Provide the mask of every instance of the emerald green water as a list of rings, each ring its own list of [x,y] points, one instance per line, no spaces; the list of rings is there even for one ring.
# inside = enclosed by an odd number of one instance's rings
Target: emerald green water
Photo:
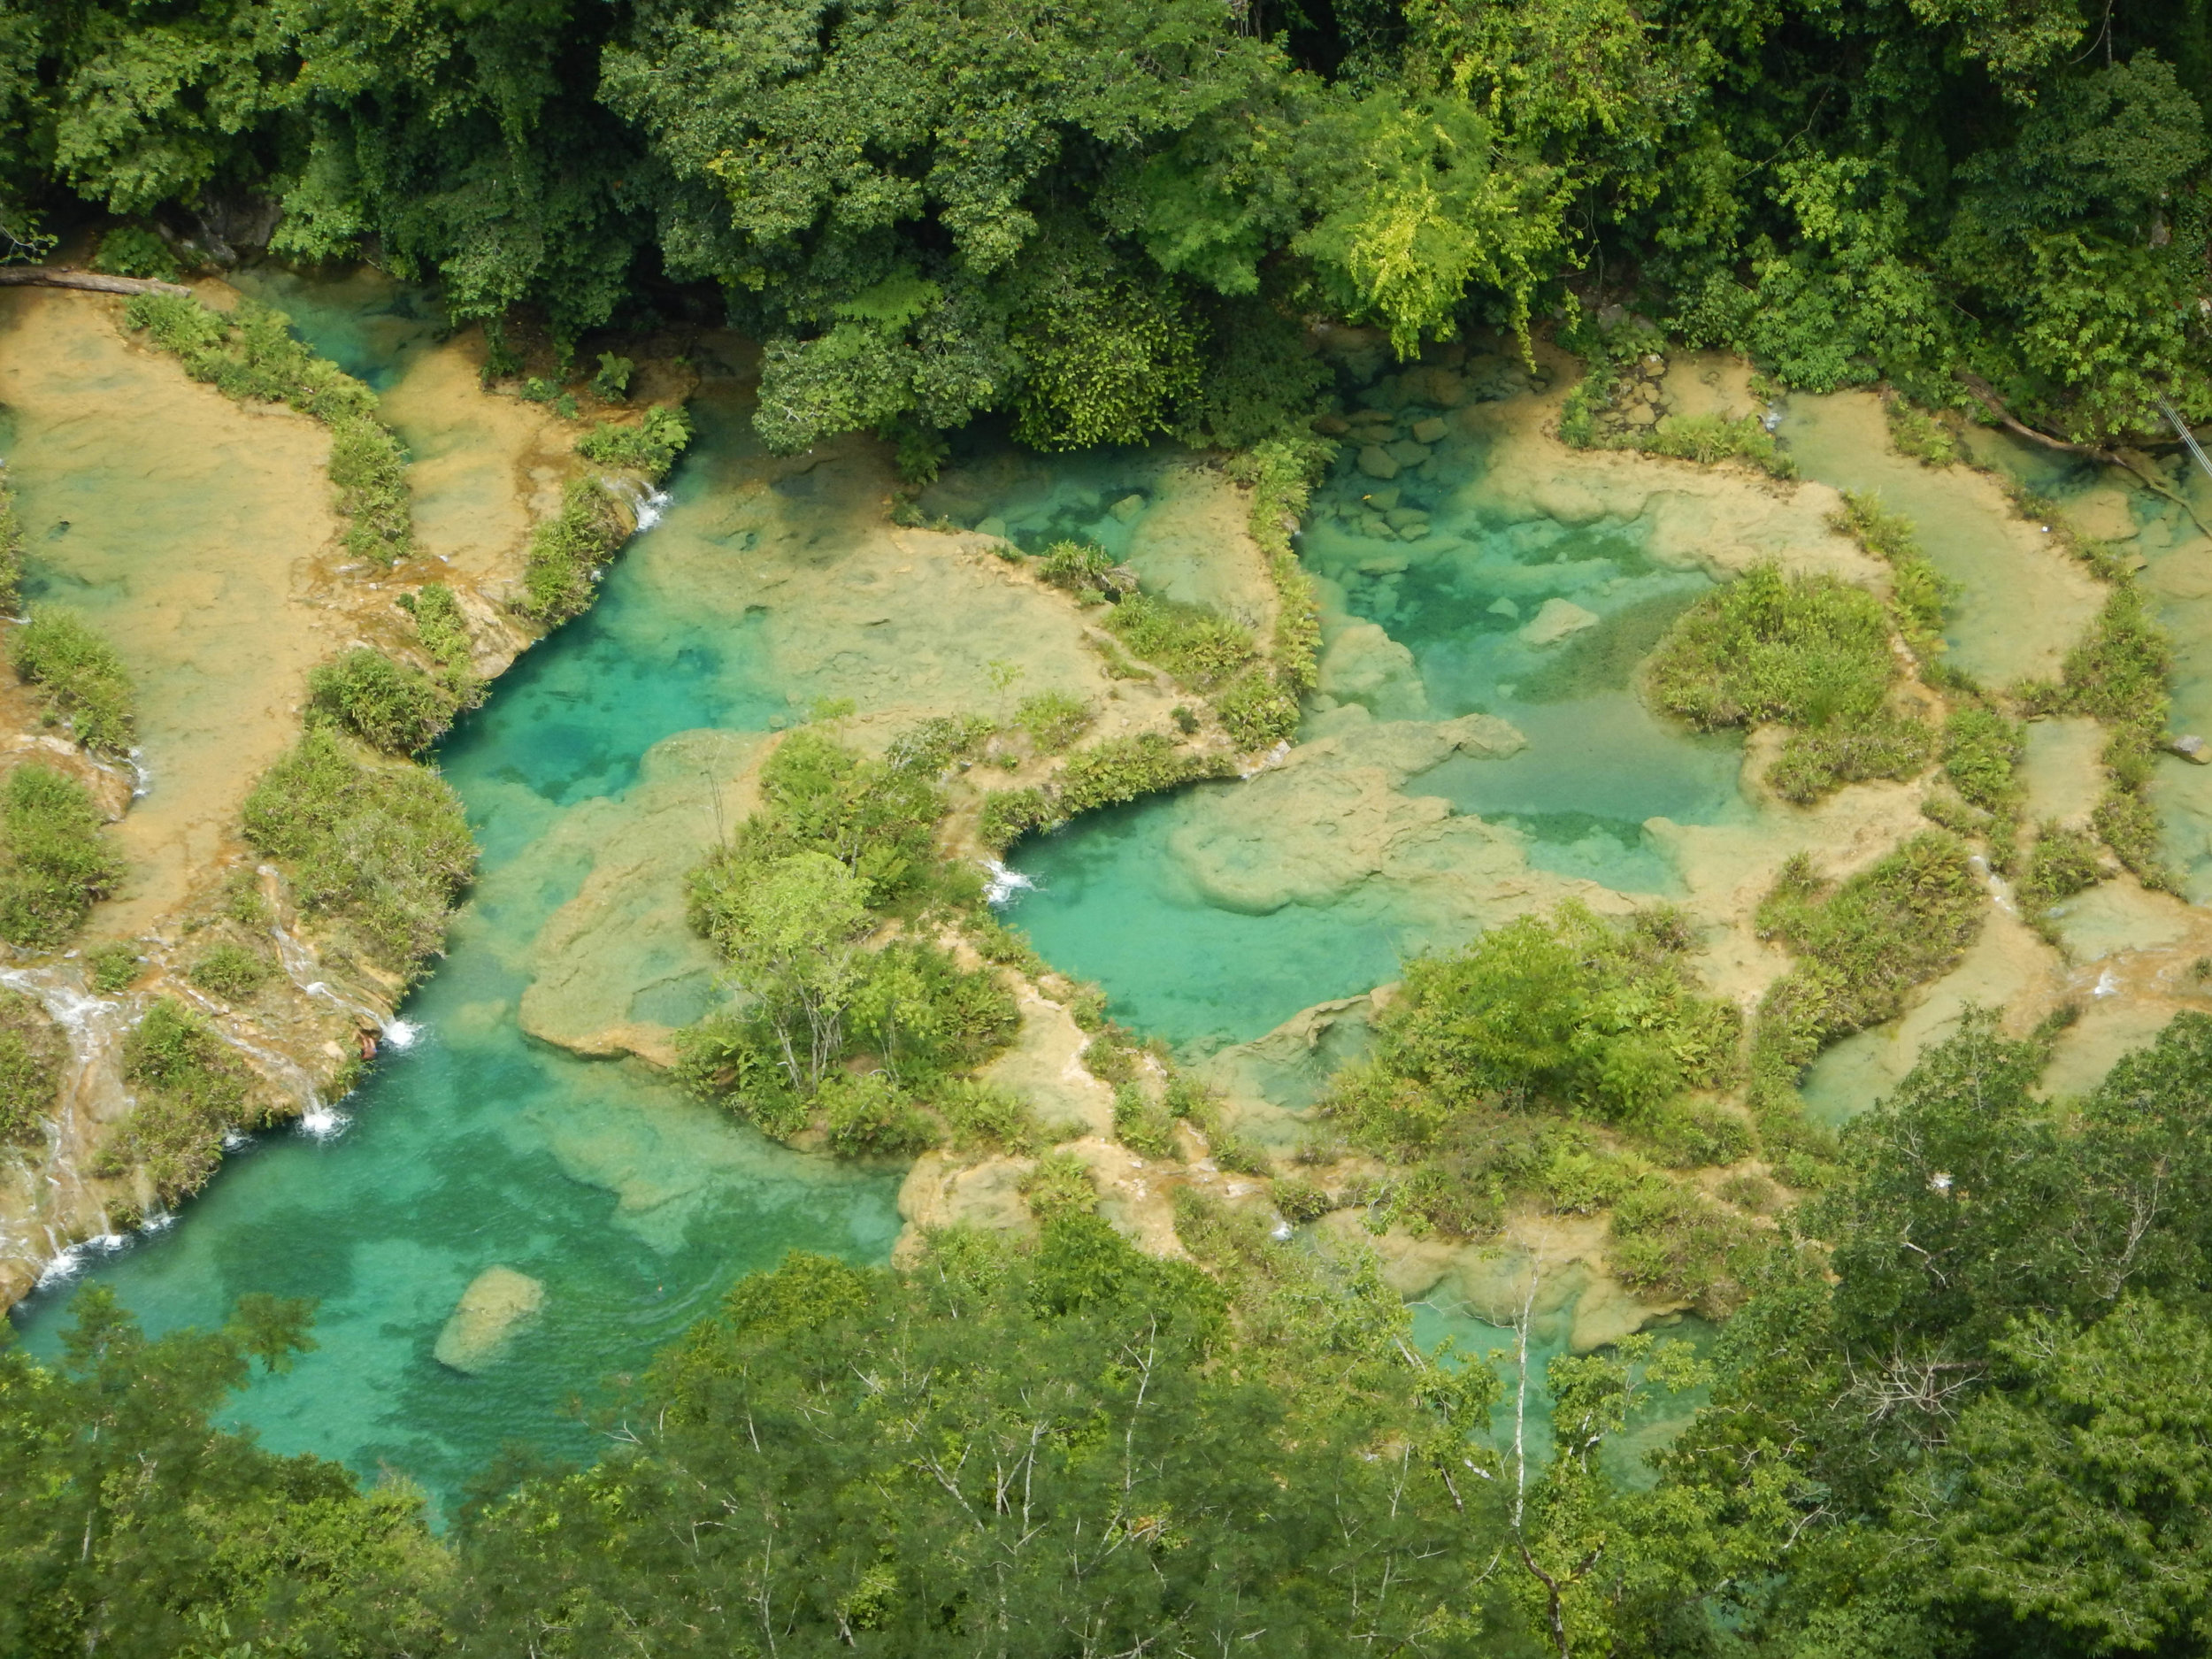
[[[403,1011],[420,1036],[387,1056],[342,1110],[349,1122],[322,1139],[295,1129],[255,1137],[175,1224],[109,1254],[82,1253],[79,1276],[46,1286],[17,1311],[34,1353],[54,1352],[73,1286],[88,1277],[110,1286],[152,1331],[219,1322],[237,1295],[256,1290],[316,1299],[318,1344],[290,1374],[257,1381],[229,1414],[280,1452],[309,1451],[414,1477],[446,1502],[507,1441],[582,1459],[593,1452],[590,1406],[709,1308],[729,1282],[797,1247],[879,1262],[896,1236],[895,1171],[849,1168],[791,1153],[682,1096],[637,1063],[585,1060],[526,1038],[515,1021],[529,943],[589,872],[588,843],[560,831],[580,804],[624,797],[648,749],[664,736],[705,726],[753,732],[783,722],[786,697],[767,683],[750,612],[701,606],[690,580],[701,543],[719,534],[717,469],[747,442],[733,398],[699,404],[700,442],[674,480],[667,519],[626,550],[594,611],[528,654],[444,747],[439,764],[463,795],[484,854],[480,879],[453,931],[449,957]],[[502,1361],[475,1378],[448,1370],[431,1356],[439,1331],[469,1280],[500,1263],[541,1280],[545,1304]]]
[[[1632,688],[1632,675],[1677,614],[1712,585],[1707,573],[1659,565],[1644,552],[1647,526],[1635,519],[1579,526],[1508,511],[1488,487],[1483,442],[1455,433],[1426,463],[1386,486],[1393,511],[1429,526],[1410,542],[1372,504],[1382,486],[1343,464],[1318,495],[1301,538],[1302,558],[1319,584],[1326,644],[1360,623],[1375,625],[1409,656],[1409,669],[1349,695],[1379,719],[1442,720],[1479,711],[1507,718],[1529,740],[1506,760],[1455,757],[1405,783],[1406,794],[1441,797],[1455,810],[1520,830],[1529,867],[1637,895],[1673,895],[1681,885],[1669,856],[1644,826],[1654,817],[1689,825],[1743,821],[1752,811],[1738,787],[1742,747],[1733,736],[1699,737],[1652,716]],[[1210,902],[1179,864],[1171,841],[1240,786],[1211,786],[1100,815],[1020,847],[1011,863],[1036,888],[1010,895],[1006,912],[1058,967],[1102,985],[1117,1018],[1192,1055],[1259,1036],[1314,1002],[1360,992],[1394,977],[1406,953],[1459,941],[1387,882],[1370,879],[1322,903],[1293,902],[1256,916]],[[1054,489],[1031,478],[991,492],[972,478],[947,491],[971,518],[993,512],[1023,546],[1047,534],[1127,535],[1128,526],[1099,513],[1119,480],[1142,480],[1136,464],[1125,458]],[[1573,603],[1594,620],[1557,642],[1532,641],[1524,632],[1550,599]],[[1324,695],[1308,709],[1317,731],[1339,709],[1324,655]]]

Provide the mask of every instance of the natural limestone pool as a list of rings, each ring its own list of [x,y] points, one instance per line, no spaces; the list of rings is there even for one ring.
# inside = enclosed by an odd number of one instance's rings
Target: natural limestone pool
[[[1064,687],[1094,700],[1108,730],[1127,708],[1065,604],[1016,582],[983,541],[1098,540],[1158,592],[1211,604],[1265,634],[1274,595],[1256,566],[1213,557],[1241,533],[1237,500],[1197,459],[1165,449],[1042,458],[979,442],[918,502],[924,519],[982,535],[919,544],[890,526],[885,457],[861,442],[778,462],[751,435],[743,347],[724,340],[701,351],[696,442],[672,480],[664,517],[624,551],[592,612],[527,653],[440,750],[485,853],[446,960],[403,1010],[412,1033],[333,1115],[246,1143],[180,1218],[114,1249],[84,1248],[17,1313],[35,1352],[54,1352],[72,1286],[97,1278],[157,1330],[213,1320],[249,1290],[318,1299],[317,1349],[235,1403],[270,1446],[409,1474],[449,1503],[504,1443],[588,1457],[594,1408],[739,1276],[797,1247],[881,1262],[899,1233],[898,1168],[848,1166],[786,1150],[681,1094],[641,1059],[718,1000],[710,957],[681,925],[681,872],[746,805],[727,789],[766,736],[834,698],[869,732],[955,709],[1005,717],[1027,692]],[[1684,606],[1756,559],[1878,580],[1870,560],[1825,526],[1832,494],[1625,456],[1562,452],[1525,380],[1471,363],[1455,382],[1387,375],[1362,383],[1369,433],[1403,432],[1386,470],[1350,444],[1297,538],[1321,601],[1324,655],[1296,746],[1252,775],[1105,811],[1020,847],[1006,912],[1057,970],[1100,983],[1116,1018],[1195,1061],[1263,1039],[1311,1006],[1393,979],[1407,954],[1458,944],[1501,918],[1572,898],[1614,913],[1657,897],[1682,902],[1711,941],[1703,964],[1717,987],[1749,1001],[1778,961],[1746,919],[1785,857],[1804,847],[1831,868],[1863,861],[1922,822],[1908,787],[1876,785],[1807,810],[1760,797],[1740,736],[1693,734],[1651,715],[1634,690],[1635,669]],[[388,281],[255,280],[316,346],[376,386],[413,452],[419,531],[457,571],[513,542],[535,491],[534,411],[480,393],[464,357],[438,349],[430,311]],[[2071,566],[2051,566],[1980,474],[1927,475],[1883,449],[1863,395],[1792,411],[1809,476],[1908,508],[1962,594],[1952,639],[1958,661],[1995,681],[2050,669],[2098,598]],[[95,481],[121,463],[20,413],[9,440],[27,503],[100,530],[34,541],[33,588],[99,595],[155,571],[182,514],[123,538]],[[1835,1120],[1863,1107],[1970,1001],[2049,998],[2071,970],[1992,900],[1992,926],[1965,964],[1897,1023],[1839,1048],[1809,1080],[1815,1110]],[[1499,1349],[1496,1298],[1464,1288],[1465,1261],[1423,1279],[1416,1252],[1397,1263],[1423,1339]],[[2062,817],[2095,786],[2094,733],[2049,722],[2031,740],[2030,785]],[[2063,925],[2122,967],[2170,915],[2090,895]],[[1532,1350],[1540,1361],[1607,1317],[1565,1258]],[[1267,1102],[1279,1120],[1310,1106],[1325,1065],[1361,1041],[1356,1015],[1286,1067]],[[2149,579],[2183,618],[2198,541]],[[2080,1055],[2106,1056],[2124,1027],[2091,1009]],[[2038,583],[2024,612],[1996,538]],[[479,1316],[479,1338],[442,1336],[457,1302]],[[1267,1075],[1256,1048],[1223,1074]]]

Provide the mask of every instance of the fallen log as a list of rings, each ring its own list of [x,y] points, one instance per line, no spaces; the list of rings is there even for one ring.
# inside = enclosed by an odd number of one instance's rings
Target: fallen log
[[[192,290],[181,285],[151,279],[140,279],[79,271],[72,267],[21,266],[0,266],[0,286],[42,286],[124,295],[155,293],[189,296]]]

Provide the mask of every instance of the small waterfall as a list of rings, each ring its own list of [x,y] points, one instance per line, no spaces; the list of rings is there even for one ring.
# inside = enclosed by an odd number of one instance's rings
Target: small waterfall
[[[997,858],[987,858],[981,861],[987,874],[985,895],[987,902],[995,907],[1009,902],[1015,894],[1037,890],[1033,879],[1023,872],[1011,869]]]
[[[634,521],[634,534],[642,534],[658,524],[664,517],[672,499],[666,493],[633,478],[602,478],[601,484],[630,510]]]

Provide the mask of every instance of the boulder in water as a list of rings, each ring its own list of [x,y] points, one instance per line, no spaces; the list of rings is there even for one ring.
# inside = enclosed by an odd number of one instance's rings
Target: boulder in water
[[[466,1288],[442,1331],[434,1349],[434,1357],[448,1367],[470,1375],[479,1374],[498,1361],[516,1330],[539,1312],[545,1294],[541,1282],[502,1264],[484,1270]]]
[[[1522,640],[1530,644],[1540,646],[1553,644],[1572,634],[1598,625],[1600,618],[1593,612],[1565,599],[1555,596],[1545,600],[1535,616],[1520,632]]]

